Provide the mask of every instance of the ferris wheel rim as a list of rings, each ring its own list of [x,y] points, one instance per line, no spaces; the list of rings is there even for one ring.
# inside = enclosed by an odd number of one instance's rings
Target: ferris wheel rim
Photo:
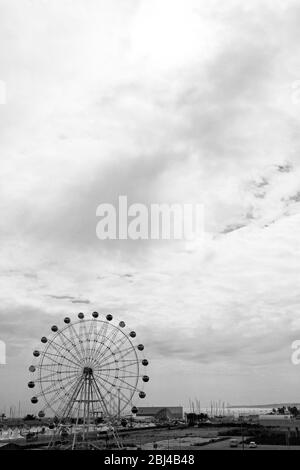
[[[52,338],[42,337],[46,342],[43,349],[38,351],[40,356],[37,368],[38,383],[40,391],[37,397],[43,398],[45,405],[40,413],[47,409],[52,411],[56,416],[64,411],[65,403],[83,378],[80,372],[84,366],[81,362],[87,360],[86,354],[89,350],[90,366],[93,370],[95,385],[99,382],[106,393],[116,400],[115,390],[117,390],[119,404],[119,412],[123,412],[132,401],[134,396],[138,391],[141,398],[143,393],[138,387],[139,380],[141,379],[140,368],[144,361],[140,361],[137,352],[144,349],[143,345],[135,346],[131,338],[136,336],[136,332],[125,333],[120,321],[118,326],[93,315],[93,318],[80,318],[74,321],[69,321],[59,329],[55,324],[52,328]],[[77,341],[81,344],[85,341],[89,343],[96,343],[98,335],[102,339],[100,348],[105,350],[104,358],[106,359],[116,354],[116,347],[125,344],[129,353],[134,356],[135,361],[131,360],[127,367],[135,366],[135,373],[126,369],[126,364],[121,367],[123,375],[119,374],[120,368],[111,369],[109,361],[105,376],[99,374],[104,371],[98,358],[94,358],[90,346],[82,350],[78,357],[74,355],[75,351],[79,352],[79,347]],[[47,371],[50,383],[49,389],[43,385],[45,361],[52,347],[58,351],[65,350],[61,362],[51,363]],[[66,374],[63,379],[58,379],[58,375],[63,373],[58,368],[66,365]],[[113,360],[117,365],[119,361],[127,362],[121,354],[119,359]],[[95,330],[96,334],[93,340],[86,338]],[[76,333],[75,337],[65,335],[65,331]],[[59,382],[62,384],[56,388],[51,388],[51,384]],[[69,365],[63,364],[65,359],[72,364],[73,370]],[[58,337],[63,343],[58,345],[55,341]],[[61,403],[58,407],[54,406],[60,399]],[[147,379],[142,381],[147,382],[150,377],[144,375]],[[121,340],[115,341],[119,334]],[[101,405],[106,406],[104,398]],[[62,341],[62,334],[67,341]],[[95,328],[96,324],[99,328],[97,332]],[[115,371],[114,378],[110,375]],[[131,383],[128,379],[134,379]],[[79,331],[75,329],[79,326]],[[65,345],[69,345],[67,350]],[[80,329],[82,325],[84,330]]]

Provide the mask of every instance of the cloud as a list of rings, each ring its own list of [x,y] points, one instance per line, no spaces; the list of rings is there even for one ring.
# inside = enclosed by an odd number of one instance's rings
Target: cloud
[[[50,295],[48,296],[54,299],[63,300],[74,300],[75,298],[75,297],[67,295]]]
[[[71,303],[76,304],[89,304],[91,303],[90,300],[86,299],[79,299],[75,300],[72,300]]]
[[[151,402],[184,401],[201,388],[205,398],[223,387],[227,400],[253,401],[286,399],[285,390],[275,383],[275,376],[292,385],[298,370],[289,367],[290,342],[299,335],[297,282],[299,267],[299,105],[293,97],[293,83],[299,79],[299,7],[295,1],[226,2],[170,1],[89,2],[64,0],[59,2],[2,2],[1,39],[7,44],[0,53],[3,77],[8,89],[8,103],[0,108],[1,136],[0,210],[2,215],[0,255],[2,289],[1,335],[16,345],[15,354],[9,349],[14,368],[26,368],[21,351],[28,351],[47,326],[66,315],[66,305],[86,304],[88,310],[109,311],[136,329],[152,363]],[[96,238],[96,208],[102,202],[116,203],[120,194],[128,195],[128,202],[203,203],[205,208],[205,241],[199,244],[121,241],[102,243]],[[248,377],[244,384],[240,381],[241,373]],[[176,378],[181,374],[184,379],[180,385]],[[8,380],[13,383],[11,368]]]

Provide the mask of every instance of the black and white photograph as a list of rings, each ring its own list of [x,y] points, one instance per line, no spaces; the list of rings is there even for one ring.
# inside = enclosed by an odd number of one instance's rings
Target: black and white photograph
[[[0,0],[0,450],[96,451],[104,464],[136,467],[142,462],[160,467],[184,465],[185,469],[198,464],[203,450],[241,452],[300,450],[300,0]]]

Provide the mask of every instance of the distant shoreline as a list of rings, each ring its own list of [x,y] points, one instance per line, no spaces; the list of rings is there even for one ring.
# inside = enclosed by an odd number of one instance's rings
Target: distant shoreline
[[[243,408],[247,408],[251,409],[252,408],[270,408],[287,407],[294,407],[300,408],[300,403],[277,403],[273,404],[255,405],[231,405],[226,408],[232,409]]]

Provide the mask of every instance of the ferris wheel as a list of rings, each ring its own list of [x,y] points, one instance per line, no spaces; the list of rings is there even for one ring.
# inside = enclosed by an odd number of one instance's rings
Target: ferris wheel
[[[78,319],[72,321],[70,317],[64,318],[64,325],[60,328],[56,325],[52,325],[50,335],[41,337],[41,347],[33,350],[34,362],[29,368],[32,377],[27,386],[35,392],[31,399],[31,403],[41,405],[37,415],[42,418],[50,414],[57,417],[62,422],[76,420],[88,428],[98,417],[115,423],[124,413],[131,411],[136,414],[137,408],[134,403],[135,398],[143,399],[147,396],[142,387],[150,380],[145,371],[149,361],[142,356],[145,345],[136,342],[136,332],[127,328],[124,321],[114,322],[112,314],[102,315],[95,311],[90,318],[85,318],[83,313],[78,313]]]

